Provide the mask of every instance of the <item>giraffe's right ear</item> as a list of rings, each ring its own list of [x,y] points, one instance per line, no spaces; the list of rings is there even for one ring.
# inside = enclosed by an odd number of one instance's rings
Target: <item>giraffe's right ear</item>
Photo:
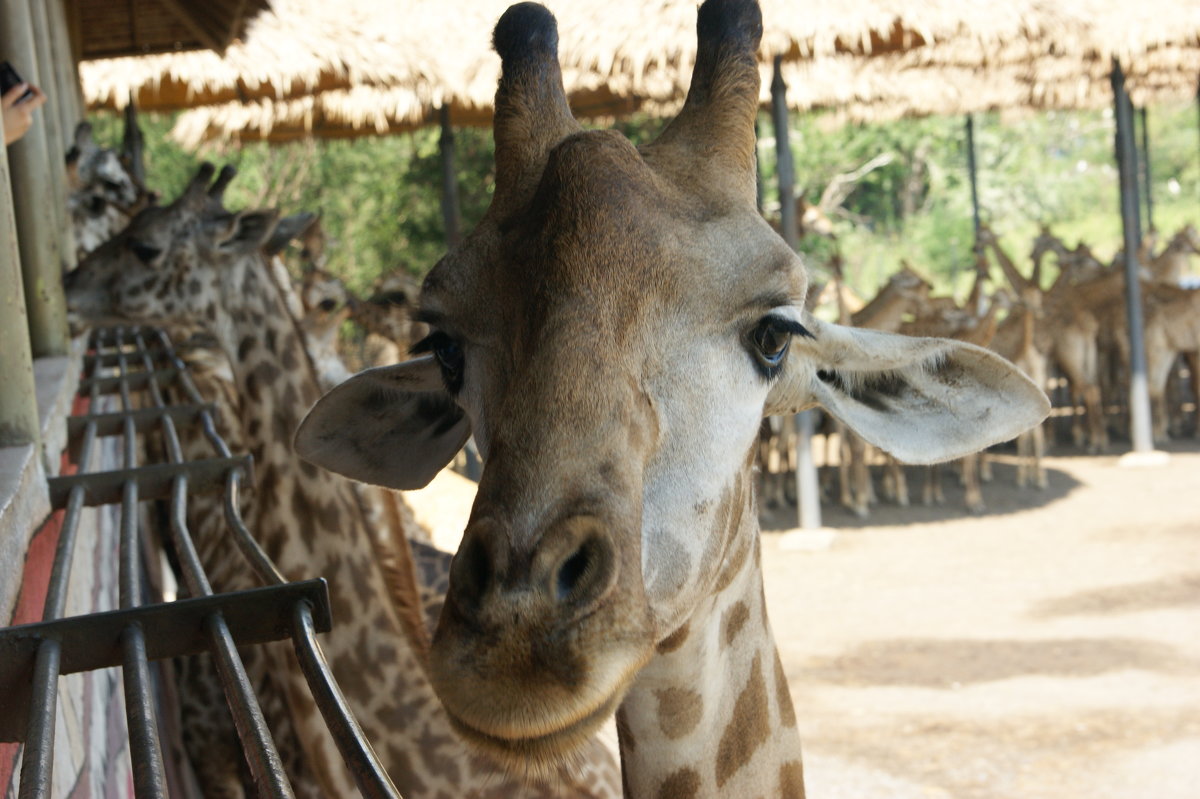
[[[433,357],[428,355],[396,365],[365,370],[333,389],[313,406],[297,431],[294,442],[295,453],[311,463],[359,481],[401,490],[424,488],[461,448],[471,434],[469,419],[444,388],[440,369]]]

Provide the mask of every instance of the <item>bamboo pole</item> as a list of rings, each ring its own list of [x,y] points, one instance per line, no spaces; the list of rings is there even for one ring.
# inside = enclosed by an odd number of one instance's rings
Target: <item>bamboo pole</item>
[[[40,428],[29,338],[29,331],[22,280],[6,148],[0,148],[0,341],[5,342],[0,348],[0,429],[0,447],[28,444],[40,445]]]
[[[781,70],[781,56],[774,58],[774,73],[771,87],[772,111],[776,140],[777,164],[776,168],[780,202],[781,230],[784,239],[793,250],[798,243],[793,157],[790,148],[786,86]],[[801,529],[819,529],[822,525],[817,472],[812,453],[813,412],[809,410],[796,414],[794,421],[797,433],[797,484],[798,524]]]
[[[1130,351],[1130,419],[1133,450],[1136,454],[1153,452],[1153,444],[1144,339],[1143,322],[1137,254],[1140,228],[1136,146],[1134,136],[1132,106],[1125,88],[1123,72],[1119,62],[1114,58],[1111,77],[1114,96],[1116,127],[1115,145],[1120,187],[1120,206],[1124,237],[1124,254],[1125,292]]]
[[[31,130],[18,141],[9,146],[8,157],[32,353],[36,357],[67,354],[68,345],[65,299],[61,281],[63,261],[58,236],[51,221],[55,219],[52,180],[47,173],[49,161],[45,131],[45,115],[40,110],[35,113]],[[36,75],[37,60],[32,18],[29,0],[1,0],[0,5],[0,50],[16,67],[30,75]]]

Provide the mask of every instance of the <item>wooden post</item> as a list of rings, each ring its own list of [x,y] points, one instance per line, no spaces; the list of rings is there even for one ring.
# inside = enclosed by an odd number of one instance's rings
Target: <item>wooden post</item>
[[[1120,208],[1123,226],[1124,248],[1125,295],[1130,345],[1130,419],[1133,450],[1136,454],[1153,452],[1153,441],[1148,386],[1137,252],[1140,238],[1139,201],[1136,146],[1134,136],[1132,106],[1125,88],[1123,72],[1118,60],[1113,59],[1111,77],[1114,95],[1116,130],[1115,140],[1120,188]]]
[[[22,280],[6,149],[0,147],[0,340],[3,344],[0,348],[0,427],[0,447],[28,444],[40,445],[40,431],[27,318]]]
[[[49,157],[43,109],[35,113],[32,127],[26,135],[9,147],[8,155],[29,326],[31,350],[34,356],[66,355],[68,347],[65,300],[61,279],[63,263],[59,236],[54,227],[55,211],[51,177],[48,173]],[[37,74],[37,60],[30,0],[1,0],[0,5],[0,51],[21,71],[32,77]]]
[[[980,250],[980,233],[981,229],[980,208],[977,185],[977,166],[974,133],[973,116],[969,114],[966,117],[966,138],[967,160],[972,206],[974,230],[974,250],[977,254]]]
[[[455,141],[448,106],[443,104],[440,109],[441,134],[439,144],[442,162],[442,200],[441,205],[444,223],[444,228],[447,250],[455,246],[461,241],[461,218],[459,205],[455,159]]]
[[[798,242],[793,158],[790,148],[786,86],[781,69],[781,56],[774,58],[774,73],[771,87],[772,101],[772,115],[776,139],[777,165],[777,177],[780,201],[781,233],[789,246],[796,250]],[[797,491],[799,527],[803,529],[819,529],[822,525],[817,472],[812,456],[813,411],[802,411],[795,416],[797,436]]]

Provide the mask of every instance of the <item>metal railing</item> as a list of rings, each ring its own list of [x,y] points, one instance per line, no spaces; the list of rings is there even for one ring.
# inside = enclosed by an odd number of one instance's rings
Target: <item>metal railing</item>
[[[147,327],[117,327],[94,330],[79,393],[90,398],[89,415],[72,417],[67,424],[78,473],[50,480],[53,507],[65,510],[41,622],[0,629],[0,687],[12,712],[0,715],[0,740],[24,742],[19,799],[48,798],[52,776],[58,679],[61,675],[113,666],[121,666],[135,792],[138,797],[166,796],[163,761],[150,676],[150,661],[207,652],[213,657],[252,776],[261,797],[291,797],[293,793],[237,648],[290,637],[315,701],[364,797],[400,797],[344,700],[314,635],[331,629],[328,593],[323,579],[288,583],[247,529],[239,509],[239,489],[252,470],[250,456],[235,456],[217,431],[212,408],[199,393],[165,332]],[[64,614],[81,513],[85,506],[119,505],[119,610],[69,617]],[[189,497],[203,490],[222,490],[226,530],[261,580],[263,588],[215,594],[201,563],[187,523]],[[169,533],[189,599],[141,605],[142,548],[139,544],[139,503],[164,499],[169,509]],[[98,437],[121,436],[122,467],[107,471],[89,471]],[[211,459],[184,460],[179,428],[200,430],[213,451]],[[166,462],[138,464],[138,436],[157,431],[165,446]],[[119,395],[120,411],[92,413],[105,395]],[[181,396],[184,404],[168,404],[168,389]]]

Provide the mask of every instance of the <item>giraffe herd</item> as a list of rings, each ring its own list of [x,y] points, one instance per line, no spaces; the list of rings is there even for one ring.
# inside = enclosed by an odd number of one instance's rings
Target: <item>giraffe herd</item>
[[[1057,381],[1065,384],[1065,406],[1075,447],[1093,454],[1108,450],[1111,435],[1127,436],[1130,357],[1124,299],[1123,253],[1105,265],[1084,242],[1070,248],[1044,225],[1033,242],[1028,269],[1019,268],[989,226],[982,225],[979,232],[975,279],[967,300],[961,303],[949,296],[931,296],[931,284],[906,263],[867,303],[843,287],[841,256],[836,250],[826,269],[833,278],[810,295],[809,310],[826,310],[825,316],[858,326],[959,339],[995,350],[1049,392]],[[1200,288],[1184,286],[1191,259],[1200,254],[1200,235],[1191,224],[1183,226],[1159,249],[1153,228],[1139,251],[1147,369],[1155,443],[1180,435],[1200,436]],[[908,490],[895,460],[873,452],[830,420],[825,427],[826,464],[837,463],[837,488],[823,487],[829,497],[862,518],[878,500],[870,466],[882,467],[882,494],[898,505],[908,505]],[[768,506],[781,506],[787,498],[783,487],[794,485],[794,437],[787,437],[788,426],[771,419],[762,437],[762,494]],[[1038,426],[1016,437],[1016,485],[1046,488],[1047,479],[1042,460],[1050,430]],[[973,513],[985,510],[979,480],[991,479],[989,455],[969,455],[960,466],[966,508]],[[941,504],[944,500],[935,467],[926,473],[924,504]],[[994,270],[1003,275],[998,284],[987,290]]]
[[[254,487],[242,500],[248,525],[287,578],[327,577],[335,623],[322,645],[349,704],[400,791],[409,797],[574,796],[688,797],[805,795],[795,713],[763,596],[754,464],[762,418],[820,405],[856,440],[913,464],[959,458],[1037,427],[1050,409],[1043,391],[1011,363],[968,340],[898,336],[909,303],[928,301],[928,284],[910,270],[898,276],[890,295],[857,311],[875,330],[823,322],[806,310],[807,269],[756,211],[754,141],[761,15],[754,0],[707,0],[699,9],[697,61],[684,109],[655,141],[636,148],[615,131],[582,130],[567,108],[558,62],[556,22],[533,2],[510,7],[495,27],[494,45],[503,62],[495,115],[496,181],[492,203],[478,227],[429,272],[414,319],[412,286],[387,287],[373,303],[354,300],[315,263],[297,288],[274,258],[292,236],[312,237],[311,218],[281,218],[275,209],[230,211],[223,198],[234,171],[205,166],[170,205],[123,206],[126,219],[65,278],[69,307],[84,322],[115,319],[162,324],[183,340],[227,438],[255,457]],[[298,796],[350,796],[353,786],[287,648],[262,647],[247,661]],[[193,659],[179,666],[188,748],[209,797],[251,795],[207,664]],[[421,487],[449,461],[471,436],[485,462],[470,520],[454,560],[425,545],[397,490]],[[387,319],[389,341],[421,332],[414,360],[376,366],[351,377],[336,368],[336,331],[346,318]],[[253,579],[199,503],[192,526],[216,588],[234,590]],[[594,734],[615,713],[620,767]]]

